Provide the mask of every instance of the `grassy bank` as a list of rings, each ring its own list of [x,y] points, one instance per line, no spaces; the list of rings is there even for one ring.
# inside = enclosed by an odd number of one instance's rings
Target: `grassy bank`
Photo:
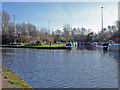
[[[10,70],[4,66],[2,66],[2,70],[0,70],[1,73],[4,78],[9,79],[9,83],[15,84],[16,85],[20,87],[21,88],[23,88],[23,90],[26,88],[28,90],[35,90],[30,86],[20,77],[14,72]]]

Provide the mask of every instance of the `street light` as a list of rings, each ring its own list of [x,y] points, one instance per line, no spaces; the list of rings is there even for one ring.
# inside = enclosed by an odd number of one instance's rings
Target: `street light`
[[[13,15],[14,21],[14,31],[15,29],[15,15]]]
[[[103,31],[103,7],[101,7],[101,31]]]
[[[13,15],[14,21],[14,31],[16,32],[15,20],[15,15]],[[18,33],[17,35],[17,40],[18,38]],[[15,41],[14,40],[14,42],[15,42]]]
[[[48,20],[48,31],[50,31],[50,20]]]

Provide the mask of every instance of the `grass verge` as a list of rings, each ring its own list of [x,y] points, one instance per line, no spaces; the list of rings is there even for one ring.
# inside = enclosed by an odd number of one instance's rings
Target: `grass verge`
[[[18,86],[21,88],[30,88],[30,90],[34,90],[35,89],[30,86],[20,77],[14,72],[10,70],[4,66],[2,66],[2,70],[0,70],[0,72],[4,78],[9,79],[9,82]]]

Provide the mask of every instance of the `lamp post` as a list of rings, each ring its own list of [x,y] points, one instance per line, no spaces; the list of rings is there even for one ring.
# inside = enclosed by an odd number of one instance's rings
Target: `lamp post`
[[[101,30],[103,33],[103,7],[101,7]]]
[[[29,20],[28,23],[27,27],[28,35],[29,37],[31,35],[30,32]]]
[[[50,32],[50,20],[48,20],[48,32]]]
[[[13,15],[14,21],[14,31],[15,29],[15,15]]]
[[[14,30],[16,33],[16,29],[15,20],[15,15],[13,15],[14,21]],[[18,33],[17,35],[17,40],[18,38]],[[15,43],[15,40],[14,41]]]

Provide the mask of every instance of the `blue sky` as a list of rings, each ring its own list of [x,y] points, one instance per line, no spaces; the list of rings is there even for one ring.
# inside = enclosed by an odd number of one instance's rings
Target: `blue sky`
[[[88,29],[89,28],[96,32],[100,31],[101,29],[101,8],[99,7],[103,6],[104,8],[104,27],[106,27],[115,23],[115,22],[118,18],[118,3],[116,2],[35,2],[3,2],[2,5],[2,9],[9,13],[11,15],[11,19],[13,22],[13,16],[15,13],[16,17],[16,23],[20,23],[24,22],[27,23],[28,21],[33,24],[37,26],[39,28],[44,27],[48,28],[48,20],[51,20],[50,25],[51,31],[53,27],[53,30],[60,29],[62,30],[64,24],[69,23],[74,28],[81,27],[79,28],[84,27]]]

